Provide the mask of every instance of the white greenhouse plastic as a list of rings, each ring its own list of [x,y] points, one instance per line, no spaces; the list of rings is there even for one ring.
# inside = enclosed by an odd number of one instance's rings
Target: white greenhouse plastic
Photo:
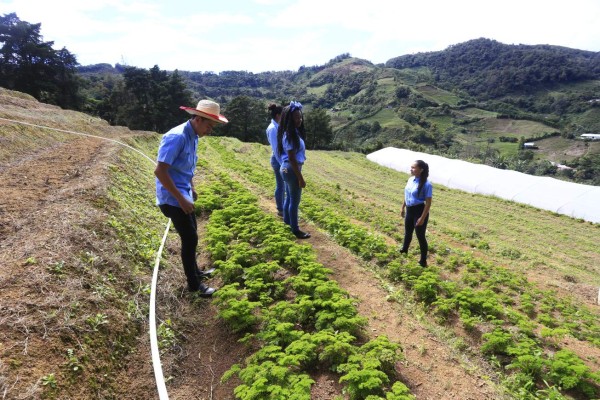
[[[514,171],[497,169],[492,167],[398,148],[388,147],[367,155],[368,159],[381,165],[401,172],[410,173],[410,166],[416,159],[421,159],[430,165],[430,180],[434,183],[442,184],[447,187],[473,193],[496,196],[500,198],[530,205],[539,208],[596,223],[600,223],[600,187],[567,182],[552,178],[534,176]]]

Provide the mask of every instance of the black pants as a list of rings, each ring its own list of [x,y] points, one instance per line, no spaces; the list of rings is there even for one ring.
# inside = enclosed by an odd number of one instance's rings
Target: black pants
[[[428,244],[425,236],[429,215],[425,219],[424,223],[420,226],[416,226],[417,221],[421,216],[424,210],[425,204],[420,204],[406,208],[405,223],[405,233],[402,252],[407,252],[410,244],[412,240],[413,232],[416,232],[416,235],[419,242],[421,257],[419,263],[422,265],[426,264],[428,249]]]
[[[200,280],[198,276],[198,269],[196,261],[196,251],[198,242],[197,225],[196,217],[194,213],[189,214],[185,214],[181,208],[165,204],[158,206],[166,217],[170,218],[181,239],[181,257],[184,270],[187,280],[189,290],[193,291],[198,290],[200,284]]]

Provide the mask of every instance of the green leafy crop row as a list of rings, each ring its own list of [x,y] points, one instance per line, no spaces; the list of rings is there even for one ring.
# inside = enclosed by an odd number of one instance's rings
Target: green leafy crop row
[[[225,285],[214,295],[220,317],[227,321],[233,329],[244,335],[242,340],[258,349],[241,365],[234,365],[222,379],[237,375],[242,383],[235,390],[236,397],[242,399],[309,399],[313,381],[309,373],[325,367],[340,374],[340,379],[351,399],[414,399],[403,383],[394,380],[396,362],[401,359],[400,346],[391,342],[384,336],[359,344],[365,319],[358,315],[354,300],[329,277],[330,271],[317,261],[311,247],[296,244],[288,229],[279,221],[261,211],[257,204],[257,199],[239,184],[224,174],[215,174],[203,188],[197,204],[200,212],[211,212],[205,242]]]
[[[369,227],[373,220],[384,220],[386,215],[375,210],[364,212],[365,206],[353,207],[348,203],[340,209],[340,197],[333,198],[331,193],[312,187],[303,197],[301,209],[303,215],[329,232],[335,240],[366,260],[372,260],[387,268],[389,279],[403,283],[443,321],[451,320],[450,316],[456,315],[467,330],[489,326],[493,331],[482,337],[481,351],[510,370],[516,387],[527,387],[531,396],[537,392],[543,381],[565,390],[571,389],[587,394],[597,391],[598,374],[592,371],[574,354],[566,350],[561,350],[554,338],[566,334],[599,346],[600,326],[595,315],[584,307],[574,305],[571,300],[557,297],[554,292],[538,290],[523,277],[502,267],[477,259],[470,253],[454,249],[434,238],[430,249],[436,258],[436,264],[458,277],[450,279],[439,268],[433,267],[424,270],[409,259],[398,255],[396,246],[387,244],[383,236],[373,233]],[[235,152],[218,143],[211,143],[211,148],[217,152],[228,169],[235,171],[267,193],[273,183],[268,169],[253,168],[242,156],[236,157]],[[400,239],[390,227],[381,229],[396,239]],[[506,347],[498,346],[495,331],[506,343]],[[556,368],[557,356],[566,367]]]

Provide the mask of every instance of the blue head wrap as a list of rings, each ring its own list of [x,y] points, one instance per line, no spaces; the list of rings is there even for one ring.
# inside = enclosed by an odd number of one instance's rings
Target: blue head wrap
[[[295,110],[299,110],[302,111],[302,104],[299,102],[295,101],[291,101],[289,105],[289,112],[291,113],[295,111]]]

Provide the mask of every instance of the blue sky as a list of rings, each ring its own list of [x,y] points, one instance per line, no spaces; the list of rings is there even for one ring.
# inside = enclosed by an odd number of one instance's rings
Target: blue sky
[[[0,0],[0,15],[15,11],[21,20],[42,24],[41,32],[45,41],[55,41],[55,48],[65,47],[74,54],[82,65],[101,63],[120,63],[143,68],[157,65],[164,70],[212,71],[241,70],[254,72],[296,70],[301,66],[320,65],[345,52],[378,64],[397,56],[419,52],[443,50],[450,45],[482,37],[493,39],[509,44],[549,44],[600,52],[600,0],[505,0],[498,2],[475,0],[370,0],[361,2],[334,0],[231,0],[209,1],[117,0],[72,1],[66,0]]]

